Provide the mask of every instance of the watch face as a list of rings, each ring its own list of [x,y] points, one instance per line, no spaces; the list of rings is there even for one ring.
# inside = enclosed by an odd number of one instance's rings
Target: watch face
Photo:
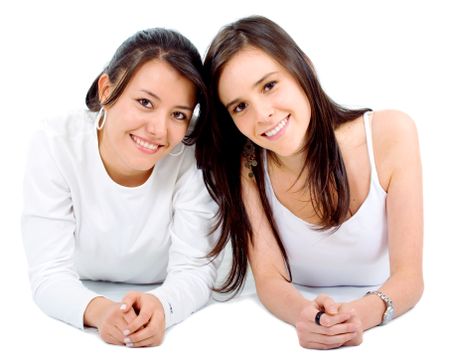
[[[389,306],[386,310],[384,314],[383,321],[383,323],[386,323],[393,319],[394,315],[394,311],[393,307]]]

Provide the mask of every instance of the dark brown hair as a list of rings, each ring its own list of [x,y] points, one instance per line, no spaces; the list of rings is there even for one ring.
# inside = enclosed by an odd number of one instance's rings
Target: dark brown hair
[[[307,176],[305,187],[309,191],[314,209],[320,220],[317,230],[323,230],[337,227],[344,221],[349,210],[349,186],[343,159],[334,132],[337,127],[362,115],[367,109],[351,110],[338,105],[329,98],[322,88],[311,62],[294,41],[282,28],[267,18],[256,16],[252,16],[237,21],[223,28],[212,41],[204,62],[206,80],[210,103],[210,111],[196,133],[196,155],[199,166],[203,171],[204,179],[210,193],[219,206],[216,227],[221,229],[220,238],[210,254],[211,258],[218,255],[230,239],[233,252],[233,263],[228,276],[223,285],[216,290],[220,292],[237,292],[242,286],[247,272],[248,246],[253,242],[251,225],[242,198],[241,176],[240,172],[244,146],[248,139],[238,130],[228,112],[219,99],[218,84],[223,68],[234,55],[246,47],[252,47],[262,50],[283,66],[298,82],[305,92],[311,107],[311,119],[306,134],[304,147],[300,149],[306,153],[302,171],[306,169]],[[263,208],[286,264],[290,276],[289,263],[266,195],[262,151],[260,147],[254,144],[256,158],[258,165],[252,169]]]
[[[205,113],[207,104],[206,89],[203,76],[203,67],[200,55],[195,47],[186,37],[175,31],[162,28],[153,28],[137,32],[122,43],[115,53],[108,65],[93,82],[86,95],[85,102],[90,111],[99,111],[102,106],[113,104],[121,95],[131,79],[140,67],[149,61],[156,59],[162,60],[166,62],[183,76],[193,83],[197,90],[197,101],[200,105],[199,118],[199,122],[203,122],[201,119]],[[102,103],[100,103],[98,88],[98,80],[102,74],[107,74],[110,80],[114,85],[114,89],[107,99]],[[183,141],[186,144],[193,144],[191,137],[185,137]]]

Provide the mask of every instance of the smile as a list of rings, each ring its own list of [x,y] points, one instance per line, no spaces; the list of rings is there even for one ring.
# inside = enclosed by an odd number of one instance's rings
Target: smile
[[[273,128],[263,133],[266,137],[271,138],[275,137],[278,134],[285,128],[288,122],[290,115],[287,116],[287,117],[282,120]]]
[[[146,152],[147,153],[153,153],[157,151],[160,146],[160,145],[153,143],[151,143],[143,139],[132,134],[130,134],[131,139],[137,144],[138,148]]]

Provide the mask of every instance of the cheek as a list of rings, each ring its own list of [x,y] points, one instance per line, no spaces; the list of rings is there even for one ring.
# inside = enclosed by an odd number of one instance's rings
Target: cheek
[[[186,134],[189,125],[188,121],[184,123],[175,123],[171,126],[169,135],[171,139],[172,142],[177,142],[175,143],[181,142],[184,137]]]
[[[241,117],[237,119],[233,119],[233,121],[239,131],[245,135],[248,135],[250,130],[249,124],[250,122],[248,117],[247,120],[241,116]]]

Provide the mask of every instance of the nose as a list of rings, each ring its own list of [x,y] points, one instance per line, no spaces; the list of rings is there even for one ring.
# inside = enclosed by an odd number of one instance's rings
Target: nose
[[[148,119],[146,125],[146,131],[156,138],[161,138],[165,136],[167,129],[167,121],[166,116],[162,113],[158,114],[156,114]]]
[[[266,122],[270,120],[274,113],[274,109],[272,105],[267,101],[260,101],[255,105],[255,109],[257,116],[257,118],[259,122]]]

